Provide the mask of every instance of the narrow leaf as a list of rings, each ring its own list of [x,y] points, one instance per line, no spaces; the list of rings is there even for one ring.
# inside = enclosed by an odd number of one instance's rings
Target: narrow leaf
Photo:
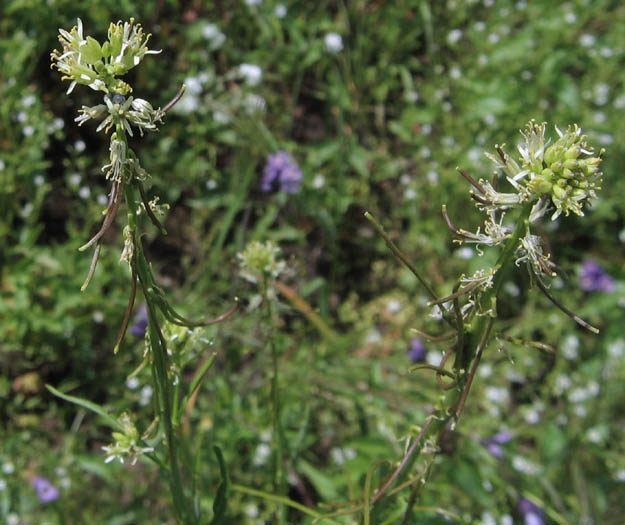
[[[123,427],[118,421],[108,414],[102,406],[81,398],[65,394],[59,391],[50,385],[46,384],[46,388],[54,395],[64,400],[85,408],[101,416],[109,427],[123,432]]]

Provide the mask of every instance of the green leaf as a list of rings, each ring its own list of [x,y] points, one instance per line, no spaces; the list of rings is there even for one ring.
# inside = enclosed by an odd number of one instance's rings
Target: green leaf
[[[221,476],[221,482],[218,488],[217,495],[213,504],[213,510],[214,514],[212,522],[214,524],[222,523],[226,510],[230,489],[230,479],[228,473],[226,464],[221,450],[218,446],[214,446],[213,448],[219,464]]]
[[[103,407],[94,403],[84,399],[62,393],[50,385],[46,384],[46,388],[54,395],[69,402],[87,409],[101,416],[106,424],[110,427],[116,430],[124,431],[123,426],[118,421],[108,414]]]

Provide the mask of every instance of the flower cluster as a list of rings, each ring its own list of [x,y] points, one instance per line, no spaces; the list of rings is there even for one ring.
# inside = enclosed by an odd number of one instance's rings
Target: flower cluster
[[[577,125],[571,126],[564,133],[556,126],[559,138],[552,146],[545,139],[546,123],[538,124],[532,119],[522,134],[525,141],[518,146],[520,165],[504,151],[504,145],[495,147],[499,157],[490,154],[486,154],[505,175],[507,179],[518,193],[508,194],[497,193],[487,182],[488,194],[484,196],[488,201],[487,206],[501,206],[508,207],[538,200],[547,196],[556,209],[552,216],[553,221],[563,212],[566,216],[571,212],[578,215],[583,215],[582,206],[590,198],[596,198],[596,191],[600,189],[601,175],[599,168],[604,150],[595,155],[593,149],[587,145],[585,136]],[[546,212],[546,206],[541,210]]]
[[[524,140],[518,147],[519,155],[518,162],[505,152],[505,145],[494,146],[498,155],[486,154],[504,174],[515,192],[498,192],[495,184],[483,179],[476,181],[460,169],[461,173],[474,187],[472,196],[487,215],[484,225],[474,233],[454,227],[444,207],[443,212],[449,228],[457,236],[456,243],[475,243],[481,255],[480,247],[501,245],[512,237],[512,230],[503,224],[506,209],[524,207],[530,212],[524,230],[519,230],[518,243],[514,251],[516,265],[524,263],[529,267],[531,275],[540,281],[543,276],[553,277],[555,265],[544,249],[542,239],[531,232],[531,224],[546,214],[550,208],[555,207],[552,217],[553,221],[563,213],[567,216],[570,212],[583,216],[582,206],[591,198],[596,198],[596,191],[600,189],[601,175],[599,168],[604,150],[595,155],[593,149],[587,145],[585,137],[577,125],[570,126],[565,133],[556,127],[559,137],[552,145],[545,137],[546,123],[538,124],[532,119],[521,133]]]
[[[261,191],[268,192],[277,186],[282,191],[293,194],[298,192],[303,177],[302,173],[297,164],[283,149],[277,153],[269,155],[264,171],[261,183]]]
[[[123,432],[113,432],[112,434],[116,442],[108,446],[101,447],[108,454],[104,463],[108,463],[117,458],[123,465],[125,458],[131,458],[131,466],[137,462],[138,456],[148,453],[153,452],[153,447],[139,447],[140,436],[137,429],[127,413],[123,413],[118,421],[122,424]]]
[[[582,262],[581,269],[580,282],[582,290],[589,291],[614,292],[616,288],[613,277],[608,274],[598,263],[593,260],[589,259]]]
[[[58,499],[60,494],[58,488],[53,485],[47,478],[37,476],[32,479],[32,484],[37,494],[38,499],[43,503],[48,503],[54,501]]]
[[[257,241],[251,241],[244,250],[237,255],[242,270],[241,274],[244,278],[253,283],[258,283],[267,278],[277,278],[286,268],[286,263],[279,259],[281,252],[280,248],[271,241],[264,243]]]
[[[142,27],[131,18],[129,22],[110,24],[108,32],[108,41],[101,44],[91,36],[84,38],[82,21],[78,18],[77,23],[69,32],[63,29],[59,29],[59,40],[63,47],[62,53],[56,50],[50,55],[54,66],[64,74],[62,80],[72,80],[67,93],[69,94],[77,84],[87,85],[93,89],[112,93],[127,94],[133,90],[129,85],[116,77],[124,74],[139,64],[146,54],[155,54],[161,51],[148,50],[147,43],[151,35],[143,33]]]

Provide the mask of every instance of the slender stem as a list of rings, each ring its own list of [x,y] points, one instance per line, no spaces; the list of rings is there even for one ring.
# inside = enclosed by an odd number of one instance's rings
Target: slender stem
[[[268,292],[268,276],[264,278],[263,291],[268,323],[270,328],[269,341],[271,349],[272,358],[273,374],[271,385],[271,394],[273,410],[273,437],[276,449],[276,460],[274,470],[274,477],[275,489],[279,496],[284,496],[286,492],[286,478],[284,468],[283,452],[282,431],[280,420],[279,385],[279,363],[278,354],[275,342],[275,334],[271,302]],[[278,512],[278,523],[285,523],[285,508],[283,505]]]
[[[166,344],[159,323],[156,306],[158,302],[154,289],[154,279],[148,262],[145,256],[137,226],[137,215],[138,199],[133,184],[120,185],[120,192],[125,185],[124,194],[126,201],[128,224],[133,242],[132,264],[137,274],[138,280],[145,299],[148,316],[148,331],[150,338],[150,348],[152,355],[152,370],[161,422],[164,426],[168,450],[168,463],[169,467],[168,478],[176,515],[179,523],[190,524],[194,521],[191,517],[193,505],[185,497],[181,472],[178,460],[178,442],[173,425],[172,402],[172,394],[168,377],[169,361]],[[117,125],[117,137],[127,144],[127,138],[122,127]],[[117,201],[122,200],[119,195]]]

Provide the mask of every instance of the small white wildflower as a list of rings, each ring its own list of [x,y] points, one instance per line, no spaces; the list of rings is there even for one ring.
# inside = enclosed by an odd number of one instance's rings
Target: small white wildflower
[[[9,525],[20,525],[20,518],[18,514],[14,513],[7,514],[6,521],[7,519],[6,524]]]
[[[202,37],[209,41],[213,49],[216,49],[222,46],[222,45],[226,39],[226,37],[216,24],[208,23],[201,29]]]
[[[619,358],[625,355],[625,339],[620,338],[610,343],[607,347],[608,354],[612,357]]]
[[[461,39],[462,35],[462,30],[456,28],[456,29],[451,30],[447,35],[446,41],[451,45],[457,44],[456,43]]]
[[[74,144],[74,149],[79,153],[83,152],[86,148],[86,143],[82,140],[77,140]]]
[[[31,136],[35,133],[35,129],[34,126],[30,125],[27,125],[22,128],[22,132],[25,137],[27,137]]]
[[[616,481],[625,482],[625,469],[621,469],[614,474],[614,478]]]
[[[499,42],[500,38],[500,36],[496,33],[492,33],[488,35],[488,40],[491,44],[495,44]]]
[[[526,458],[519,456],[515,456],[512,460],[512,465],[514,469],[522,473],[527,475],[534,476],[540,473],[540,467]]]
[[[22,106],[26,108],[31,106],[36,102],[36,98],[34,94],[30,94],[25,96],[21,99],[21,102]]]
[[[90,187],[84,186],[80,188],[78,192],[78,196],[83,199],[88,199],[91,193]]]
[[[4,491],[6,489],[7,485],[6,481],[5,480],[0,478],[0,492]]]
[[[274,14],[277,18],[281,19],[285,17],[287,13],[287,7],[282,4],[277,4],[274,10]]]
[[[333,53],[340,53],[343,49],[343,41],[341,35],[335,32],[329,32],[324,37],[324,42],[325,48],[328,52]]]
[[[493,370],[493,366],[489,363],[482,363],[478,369],[479,376],[482,378],[488,378],[492,376]]]
[[[493,403],[498,404],[505,404],[509,399],[509,393],[508,389],[491,385],[486,387],[484,391],[487,399]]]
[[[581,35],[579,39],[580,44],[585,47],[590,47],[594,45],[596,41],[596,37],[594,35],[586,33],[586,34]]]
[[[437,184],[439,180],[439,173],[435,170],[429,170],[426,176],[430,184],[433,185]]]
[[[9,461],[8,461],[2,464],[2,471],[5,475],[9,475],[13,473],[15,471],[15,467],[13,463]]]
[[[407,188],[404,192],[404,198],[407,200],[413,200],[417,197],[417,193],[415,189],[411,188]]]
[[[436,350],[429,350],[426,356],[426,360],[428,364],[435,366],[439,366],[442,360],[443,356],[443,355],[440,351]]]
[[[259,515],[259,509],[257,505],[252,503],[248,504],[244,507],[244,514],[249,518],[253,519],[258,517]]]
[[[399,312],[401,309],[401,302],[393,299],[393,300],[388,301],[388,302],[386,306],[388,311],[393,314]]]
[[[586,436],[588,440],[592,443],[598,444],[602,442],[604,438],[603,433],[600,429],[596,428],[592,428],[587,431]]]
[[[226,124],[230,122],[230,118],[227,113],[226,113],[222,111],[214,111],[213,114],[213,120],[218,123],[221,124]]]
[[[262,2],[262,0],[245,0],[245,4],[250,7],[252,7],[260,5]]]
[[[197,77],[189,77],[184,80],[185,90],[186,93],[194,95],[197,95],[201,93],[203,88],[201,80]]]
[[[330,455],[333,461],[337,466],[341,466],[343,465],[345,461],[345,457],[342,449],[338,447],[333,447],[330,451]]]
[[[482,525],[497,525],[497,522],[494,516],[494,515],[489,512],[485,511],[482,515],[481,517],[481,521]]]
[[[265,443],[262,443],[257,446],[255,453],[253,457],[252,462],[254,466],[262,466],[266,464],[267,460],[271,453],[271,449],[269,445]]]
[[[461,259],[468,260],[474,257],[475,253],[475,251],[471,248],[467,246],[464,246],[455,251],[454,255],[459,258]]]
[[[45,179],[43,175],[38,175],[34,177],[34,182],[36,186],[41,186],[45,183]]]
[[[243,63],[238,66],[238,71],[241,76],[244,80],[247,85],[252,86],[256,86],[261,82],[263,73],[262,68],[258,65],[246,63]]]
[[[213,190],[217,188],[217,182],[215,179],[211,179],[206,182],[206,188],[209,190]]]
[[[500,518],[500,525],[514,525],[514,521],[511,515],[505,514],[507,515],[502,515]],[[517,6],[518,5],[522,3],[523,2],[518,2]]]
[[[366,345],[367,344],[375,344],[379,343],[382,339],[381,335],[379,331],[375,329],[371,329],[367,334],[365,338]]]
[[[126,387],[131,390],[135,390],[137,389],[140,383],[138,378],[136,377],[132,377],[126,380]]]
[[[316,189],[320,189],[324,186],[326,182],[325,177],[323,174],[316,174],[312,181],[312,186]]]
[[[101,324],[104,320],[104,315],[101,311],[97,310],[93,313],[92,318],[95,323]]]
[[[580,342],[578,337],[572,334],[565,337],[561,348],[562,354],[566,359],[573,360],[577,358],[579,354],[578,350],[580,345]]]
[[[476,21],[474,25],[474,29],[479,32],[481,32],[485,30],[486,28],[486,23],[482,21]]]
[[[555,382],[555,388],[558,393],[562,393],[567,390],[572,386],[572,381],[569,375],[561,374],[556,377]]]

